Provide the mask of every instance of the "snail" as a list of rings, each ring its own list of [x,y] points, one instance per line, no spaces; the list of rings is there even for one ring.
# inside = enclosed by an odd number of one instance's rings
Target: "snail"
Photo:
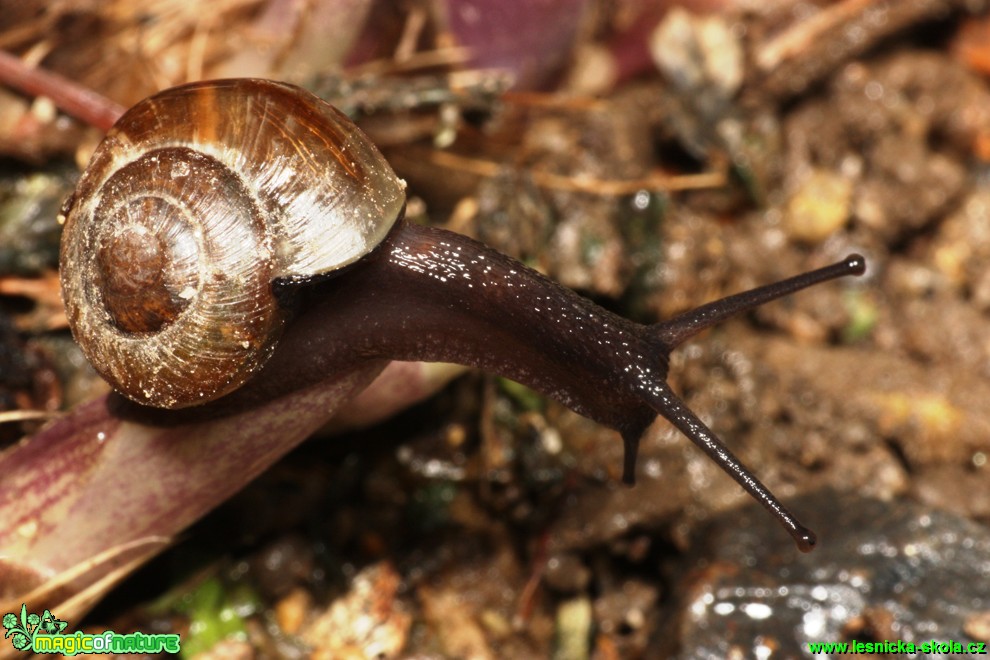
[[[61,281],[69,325],[88,359],[116,391],[145,407],[219,409],[285,393],[343,373],[379,368],[390,359],[454,362],[495,372],[551,396],[579,413],[620,432],[624,444],[623,481],[633,483],[639,439],[659,414],[671,422],[775,516],[805,552],[817,541],[666,385],[669,352],[689,337],[731,315],[828,279],[865,272],[865,259],[854,254],[833,265],[713,302],[656,325],[640,325],[607,311],[531,269],[466,236],[404,221],[405,186],[370,140],[337,109],[299,88],[271,81],[242,79],[192,83],[161,92],[129,109],[104,138],[62,212]]]

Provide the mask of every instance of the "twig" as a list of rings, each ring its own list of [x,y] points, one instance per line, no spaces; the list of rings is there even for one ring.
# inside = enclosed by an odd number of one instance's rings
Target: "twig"
[[[4,51],[0,51],[0,82],[31,96],[43,96],[52,100],[56,106],[66,113],[103,131],[107,131],[123,113],[125,108],[104,96],[60,75],[37,68],[32,68],[16,57]]]
[[[44,420],[51,419],[60,413],[53,411],[29,410],[10,410],[0,412],[0,424],[14,422],[27,421]]]
[[[652,190],[673,191],[723,187],[726,183],[725,173],[713,172],[691,175],[683,175],[671,176],[656,172],[641,178],[624,180],[590,178],[586,179],[540,171],[531,171],[529,174],[537,185],[544,188],[577,192],[582,192],[605,196],[618,196],[634,194],[642,190]],[[443,151],[433,151],[429,158],[434,164],[451,169],[469,172],[476,175],[490,178],[496,176],[504,166],[496,162],[466,157]]]
[[[954,12],[973,11],[987,8],[988,0],[842,0],[825,7],[811,17],[799,22],[755,49],[754,56],[756,78],[763,78],[751,88],[774,97],[792,97],[833,72],[838,66],[892,34],[923,22],[950,15]]]
[[[828,31],[837,27],[851,20],[872,4],[875,0],[846,0],[823,9],[809,18],[798,23],[761,46],[755,53],[754,60],[758,67],[764,71],[769,71],[780,65],[782,61],[793,57],[808,49],[809,45]]]

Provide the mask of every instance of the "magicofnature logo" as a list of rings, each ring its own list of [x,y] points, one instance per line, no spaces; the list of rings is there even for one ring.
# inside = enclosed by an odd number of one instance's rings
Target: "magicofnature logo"
[[[147,634],[139,632],[120,634],[110,630],[97,634],[78,632],[66,634],[67,622],[57,619],[46,609],[42,614],[28,613],[26,604],[22,604],[20,615],[9,613],[3,615],[2,623],[6,631],[5,638],[9,638],[15,649],[37,653],[61,654],[71,656],[82,653],[178,653],[180,649],[180,639],[178,634]]]

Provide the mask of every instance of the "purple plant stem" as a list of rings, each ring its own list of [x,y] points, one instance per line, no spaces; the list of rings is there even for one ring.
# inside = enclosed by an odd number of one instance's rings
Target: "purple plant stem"
[[[337,408],[369,384],[386,363],[375,362],[325,384],[309,387],[238,414],[214,420],[163,427],[148,426],[118,419],[105,397],[79,406],[0,456],[0,583],[5,575],[3,563],[44,576],[56,575],[116,547],[154,537],[171,538],[237,491],[327,421]],[[88,572],[82,584],[73,585],[77,591],[99,580],[121,562]],[[9,595],[0,584],[0,599]]]

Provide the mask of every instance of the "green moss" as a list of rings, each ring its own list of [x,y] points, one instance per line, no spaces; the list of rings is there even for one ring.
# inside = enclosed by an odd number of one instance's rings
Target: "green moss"
[[[849,317],[849,322],[842,330],[842,340],[847,343],[854,343],[868,337],[878,320],[878,311],[874,300],[864,291],[853,290],[847,292],[844,297],[844,301]]]

